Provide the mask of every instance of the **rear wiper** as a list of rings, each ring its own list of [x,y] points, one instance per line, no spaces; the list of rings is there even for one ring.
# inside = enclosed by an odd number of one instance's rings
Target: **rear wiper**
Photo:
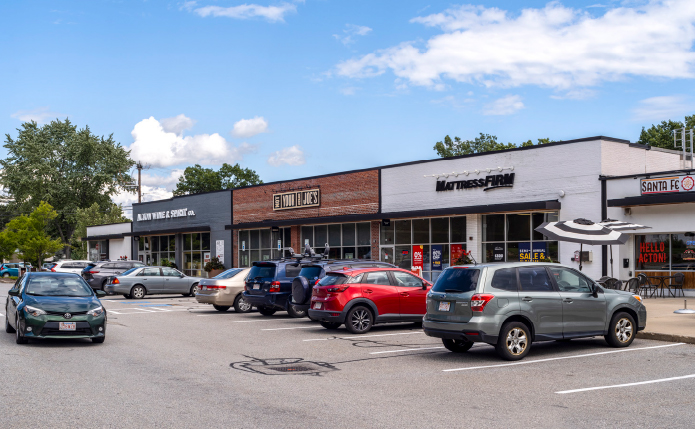
[[[445,289],[445,292],[448,293],[462,293],[463,291],[456,289]]]

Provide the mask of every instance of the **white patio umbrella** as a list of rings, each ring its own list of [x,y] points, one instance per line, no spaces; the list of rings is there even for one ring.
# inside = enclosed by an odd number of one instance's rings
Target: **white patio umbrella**
[[[602,245],[625,244],[629,237],[621,232],[610,229],[586,219],[581,218],[571,221],[545,222],[534,230],[552,239],[562,241],[580,243],[580,271],[582,268],[582,254],[583,244],[592,245]]]
[[[622,231],[644,229],[650,229],[651,227],[633,223],[625,222],[620,221],[612,219],[606,219],[598,224],[609,229],[616,231]],[[612,246],[611,244],[610,249],[611,278],[613,276],[613,263]]]

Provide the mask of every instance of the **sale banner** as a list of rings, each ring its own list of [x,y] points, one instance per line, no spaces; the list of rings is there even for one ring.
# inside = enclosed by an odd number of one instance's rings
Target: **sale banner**
[[[451,247],[451,252],[450,258],[452,267],[456,262],[463,254],[463,245],[461,244],[452,244]]]
[[[423,270],[424,256],[424,252],[423,245],[413,245],[412,248],[412,271],[421,276]]]
[[[431,245],[431,251],[432,271],[441,271],[442,267],[443,245]]]

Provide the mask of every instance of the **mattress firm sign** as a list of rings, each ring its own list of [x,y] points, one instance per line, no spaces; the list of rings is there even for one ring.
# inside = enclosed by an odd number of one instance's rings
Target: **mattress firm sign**
[[[436,189],[437,192],[460,189],[483,188],[483,191],[505,187],[513,187],[515,175],[515,173],[509,173],[507,174],[489,175],[484,178],[452,181],[441,180],[437,180]]]
[[[640,187],[641,189],[641,195],[672,193],[685,192],[691,192],[695,190],[695,179],[689,175],[683,175],[681,176],[675,176],[645,179],[641,179]]]
[[[312,207],[316,207],[320,205],[320,189],[310,189],[312,190],[307,190],[288,192],[273,195],[273,210],[282,210]]]
[[[144,213],[138,214],[136,220],[138,221],[142,221],[161,220],[165,219],[187,217],[191,217],[195,216],[195,212],[186,208],[181,209]]]

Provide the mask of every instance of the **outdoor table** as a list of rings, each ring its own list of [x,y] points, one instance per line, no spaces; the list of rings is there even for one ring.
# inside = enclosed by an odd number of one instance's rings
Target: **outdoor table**
[[[661,276],[647,276],[647,278],[652,279],[654,279],[659,281],[659,285],[656,287],[660,288],[661,292],[661,297],[665,299],[664,292],[665,280],[675,278],[675,276],[663,275]],[[671,291],[669,287],[669,294],[675,297]],[[657,292],[657,297],[659,296]]]

